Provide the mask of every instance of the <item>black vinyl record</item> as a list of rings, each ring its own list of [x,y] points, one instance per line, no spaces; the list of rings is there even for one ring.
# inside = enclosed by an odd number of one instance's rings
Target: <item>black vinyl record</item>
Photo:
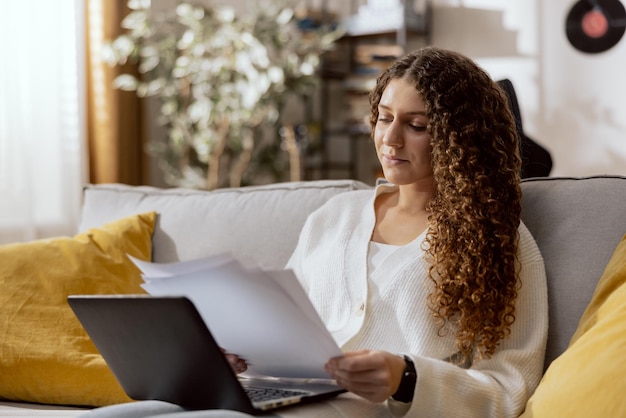
[[[598,53],[603,52],[611,48],[618,43],[624,34],[626,27],[626,10],[620,0],[579,0],[572,8],[568,14],[566,20],[566,34],[570,44],[580,51],[587,53]]]

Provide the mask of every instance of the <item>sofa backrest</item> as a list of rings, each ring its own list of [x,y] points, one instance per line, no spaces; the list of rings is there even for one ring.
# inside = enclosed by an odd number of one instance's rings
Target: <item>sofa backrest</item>
[[[153,260],[159,262],[187,260],[228,251],[253,260],[269,268],[283,267],[294,248],[301,228],[308,214],[337,193],[371,187],[363,183],[351,180],[322,180],[207,191],[183,189],[161,189],[143,186],[137,187],[114,184],[92,185],[85,188],[80,231],[126,216],[155,209],[160,215],[153,239],[154,247]],[[548,278],[550,327],[545,367],[566,349],[570,339],[604,269],[617,244],[626,231],[626,177],[603,176],[587,178],[536,178],[523,180],[522,218],[535,238],[544,258]]]
[[[129,186],[118,184],[89,185],[84,189],[82,214],[79,230],[83,231],[129,215],[150,211],[157,211],[158,219],[153,238],[153,262],[183,261],[226,252],[231,252],[271,269],[279,269],[284,267],[295,246],[301,229],[308,214],[337,193],[371,187],[364,183],[351,180],[320,180],[316,181],[283,183],[206,191],[180,188],[164,189],[145,186]]]
[[[527,179],[523,181],[522,219],[536,240],[544,259],[548,281],[549,313],[549,334],[545,368],[566,349],[581,316],[590,300],[598,280],[618,243],[626,232],[626,177],[612,176],[597,176],[585,178],[543,178]]]

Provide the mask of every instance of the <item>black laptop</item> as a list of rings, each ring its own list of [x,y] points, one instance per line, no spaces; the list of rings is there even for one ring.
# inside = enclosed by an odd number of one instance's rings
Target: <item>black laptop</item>
[[[258,414],[281,407],[333,397],[345,391],[331,382],[313,380],[240,378],[234,373],[224,354],[191,301],[185,297],[169,296],[164,297],[144,296],[91,296],[73,295],[68,297],[68,303],[128,396],[135,400],[160,400],[177,404],[188,409],[224,409],[235,410],[251,414]]]

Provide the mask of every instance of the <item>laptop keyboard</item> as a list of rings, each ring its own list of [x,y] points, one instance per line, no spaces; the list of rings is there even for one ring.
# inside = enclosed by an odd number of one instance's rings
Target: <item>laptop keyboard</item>
[[[291,397],[295,397],[309,394],[308,392],[302,391],[282,389],[267,388],[259,387],[244,387],[245,390],[249,397],[252,402],[260,402]]]

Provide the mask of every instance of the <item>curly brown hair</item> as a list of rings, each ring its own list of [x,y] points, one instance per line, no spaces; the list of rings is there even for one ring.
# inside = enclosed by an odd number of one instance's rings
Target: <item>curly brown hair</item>
[[[427,129],[431,136],[433,173],[435,182],[435,195],[428,205],[429,223],[425,249],[431,263],[428,276],[435,284],[428,301],[442,333],[452,325],[461,356],[457,363],[471,362],[472,357],[491,356],[503,338],[507,336],[515,319],[515,301],[519,287],[516,258],[521,206],[520,170],[521,166],[515,122],[507,102],[507,96],[485,71],[468,58],[458,53],[434,47],[425,47],[401,58],[379,76],[376,87],[370,95],[372,133],[378,118],[378,105],[383,91],[392,79],[403,78],[413,84],[422,97],[428,119]]]

